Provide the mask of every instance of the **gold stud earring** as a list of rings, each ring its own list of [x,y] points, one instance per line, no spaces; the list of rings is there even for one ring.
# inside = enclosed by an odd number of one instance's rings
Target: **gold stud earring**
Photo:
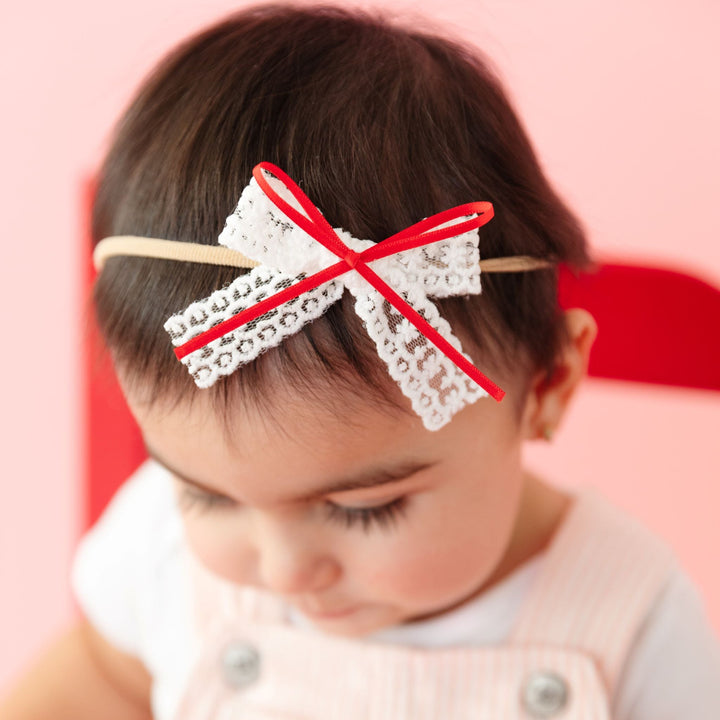
[[[552,441],[554,434],[554,430],[551,426],[547,425],[543,427],[542,433],[543,439],[548,442]]]

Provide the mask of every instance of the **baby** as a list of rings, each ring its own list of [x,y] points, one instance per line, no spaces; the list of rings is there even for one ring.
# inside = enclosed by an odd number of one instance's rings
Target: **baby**
[[[73,566],[73,586],[87,617],[26,677],[4,708],[6,720],[81,718],[391,720],[548,717],[632,720],[720,718],[720,654],[696,592],[663,543],[590,491],[562,492],[523,467],[522,448],[528,440],[551,438],[585,372],[596,328],[588,312],[557,306],[558,269],[586,267],[589,255],[581,225],[547,181],[502,87],[479,53],[448,39],[339,7],[271,6],[244,9],[178,46],[147,79],[121,120],[99,178],[93,213],[97,316],[130,407],[141,429],[150,458],[120,490],[97,525],[83,539]]]

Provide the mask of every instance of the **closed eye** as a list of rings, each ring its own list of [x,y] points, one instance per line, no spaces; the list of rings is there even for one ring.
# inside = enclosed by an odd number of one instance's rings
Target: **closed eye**
[[[233,499],[223,495],[205,492],[194,488],[186,483],[182,483],[181,490],[178,498],[180,511],[187,511],[194,508],[203,511],[213,509],[237,507],[238,503]]]
[[[383,505],[367,507],[351,507],[339,505],[328,501],[324,503],[328,519],[342,524],[348,529],[360,526],[365,533],[370,532],[373,528],[390,529],[396,524],[399,518],[405,514],[408,500],[407,496],[401,496]],[[212,510],[230,509],[239,506],[236,501],[224,495],[204,492],[182,482],[181,491],[179,495],[179,510],[184,511],[195,509],[201,512]]]

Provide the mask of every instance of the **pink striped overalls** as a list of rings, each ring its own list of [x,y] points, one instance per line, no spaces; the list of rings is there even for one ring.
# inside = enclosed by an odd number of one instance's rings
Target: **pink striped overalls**
[[[425,650],[338,638],[295,628],[287,621],[286,604],[262,592],[233,585],[214,576],[194,562],[196,614],[202,651],[175,720],[482,720],[544,718],[567,720],[609,720],[609,702],[633,639],[665,583],[674,561],[668,549],[644,529],[594,494],[582,492],[547,550],[542,568],[509,639],[502,645]]]

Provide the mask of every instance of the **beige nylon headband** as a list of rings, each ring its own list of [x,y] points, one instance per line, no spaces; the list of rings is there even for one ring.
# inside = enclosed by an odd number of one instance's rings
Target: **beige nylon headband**
[[[100,272],[106,260],[111,257],[122,256],[135,256],[182,261],[250,269],[260,265],[239,252],[225,247],[133,236],[115,236],[102,239],[95,248],[93,258],[95,269]],[[479,264],[481,271],[488,273],[501,272],[518,272],[549,268],[556,264],[551,261],[522,255],[480,260]]]

